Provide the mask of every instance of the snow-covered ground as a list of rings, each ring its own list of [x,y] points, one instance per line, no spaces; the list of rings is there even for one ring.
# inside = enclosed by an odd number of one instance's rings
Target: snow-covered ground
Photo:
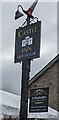
[[[20,96],[18,96],[14,94],[13,94],[0,90],[0,120],[1,120],[2,117],[2,112],[4,114],[8,112],[8,114],[15,115],[16,113],[15,111],[17,111],[17,114],[19,114],[19,109],[20,109]],[[42,113],[29,113],[29,100],[28,100],[28,116],[29,118],[57,118],[58,112],[55,110],[49,107],[48,107],[48,112],[42,112]],[[7,111],[7,108],[5,109],[5,106],[9,106]],[[10,106],[13,107],[13,109],[10,108]],[[4,105],[4,107],[1,106]],[[15,108],[15,109],[14,109]]]

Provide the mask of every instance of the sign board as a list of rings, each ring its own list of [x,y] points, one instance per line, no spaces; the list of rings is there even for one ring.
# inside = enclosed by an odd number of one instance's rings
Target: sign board
[[[31,89],[30,92],[30,99],[29,112],[48,112],[48,98],[49,92],[49,88],[48,87],[46,88],[41,88]]]
[[[15,62],[20,62],[26,59],[31,59],[38,58],[40,55],[40,45],[41,31],[41,21],[39,21],[37,22],[27,26],[16,29],[16,33],[15,44],[15,55],[14,62],[17,63]]]

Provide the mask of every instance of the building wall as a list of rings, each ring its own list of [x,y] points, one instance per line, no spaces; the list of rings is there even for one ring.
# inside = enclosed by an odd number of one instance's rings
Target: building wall
[[[59,112],[59,61],[57,64],[57,108]]]
[[[49,106],[53,108],[54,109],[59,111],[59,61],[57,62],[55,62],[53,66],[48,69],[48,70],[43,73],[45,74],[43,74],[34,82],[29,86],[30,90],[31,88],[40,87],[49,87]],[[29,89],[29,93],[30,95],[30,91]],[[58,78],[58,79],[57,80],[57,78]]]

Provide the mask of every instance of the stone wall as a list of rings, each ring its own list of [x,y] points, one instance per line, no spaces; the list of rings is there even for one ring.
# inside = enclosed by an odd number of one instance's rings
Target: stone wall
[[[52,65],[54,66],[52,66],[47,70],[44,72],[45,73],[40,76],[39,77],[38,79],[29,86],[29,93],[30,95],[30,90],[31,88],[40,87],[49,87],[49,106],[54,109],[59,111],[59,61],[56,62]]]

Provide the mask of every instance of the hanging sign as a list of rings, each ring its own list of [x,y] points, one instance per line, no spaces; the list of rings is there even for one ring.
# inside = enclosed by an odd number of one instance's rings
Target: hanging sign
[[[38,58],[40,55],[40,46],[41,32],[41,21],[39,21],[37,22],[32,24],[21,28],[16,29],[16,33],[15,44],[15,56],[14,60],[15,64],[16,62],[20,62],[26,59],[31,59],[29,60],[36,58]]]
[[[31,89],[30,92],[30,101],[29,112],[48,112],[48,99],[49,91],[49,87],[45,88],[41,88]]]

